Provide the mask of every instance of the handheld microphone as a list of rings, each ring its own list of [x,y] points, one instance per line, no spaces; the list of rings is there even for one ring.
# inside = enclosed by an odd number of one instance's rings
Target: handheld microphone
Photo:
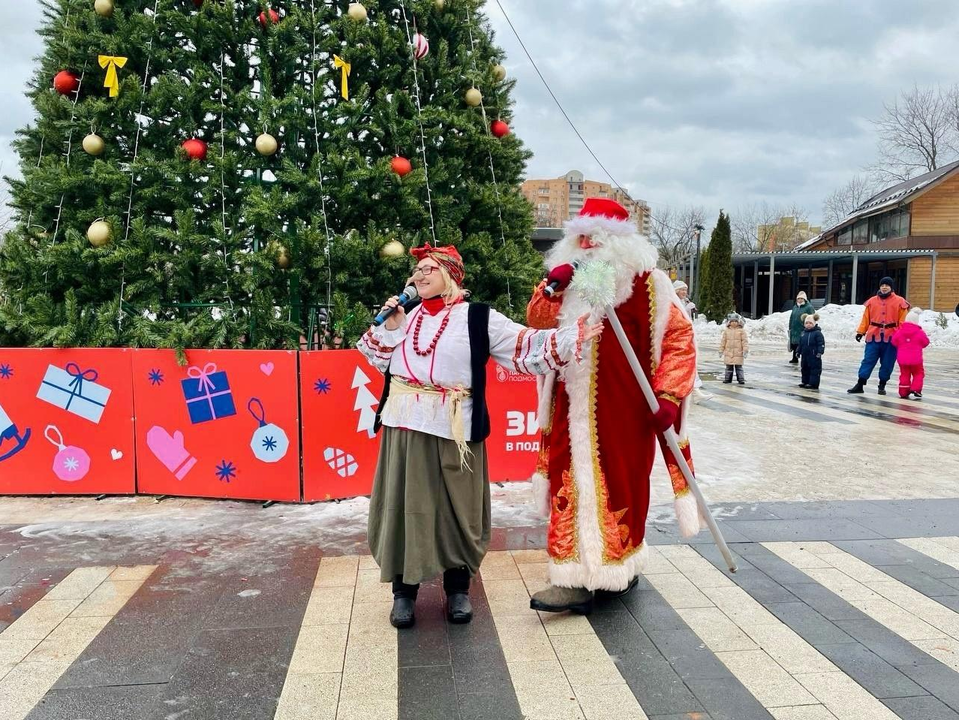
[[[398,307],[402,306],[419,297],[418,291],[414,285],[410,284],[398,295]],[[383,309],[375,318],[373,322],[373,326],[380,326],[391,316],[397,311],[396,307]]]
[[[550,276],[554,278],[548,284],[544,289],[543,292],[546,297],[551,298],[558,292],[566,288],[572,280],[574,272],[579,268],[579,263],[575,260],[573,263],[559,266],[551,271]]]

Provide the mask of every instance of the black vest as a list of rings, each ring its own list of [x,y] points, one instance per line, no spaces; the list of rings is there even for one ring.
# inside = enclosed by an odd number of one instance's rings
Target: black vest
[[[482,442],[490,435],[490,419],[485,399],[486,377],[486,368],[490,355],[488,324],[490,307],[481,303],[468,303],[468,333],[470,345],[472,416],[471,426],[467,440],[471,442]],[[388,367],[384,375],[384,388],[376,414],[374,429],[378,432],[381,426],[381,414],[389,395],[391,374]]]

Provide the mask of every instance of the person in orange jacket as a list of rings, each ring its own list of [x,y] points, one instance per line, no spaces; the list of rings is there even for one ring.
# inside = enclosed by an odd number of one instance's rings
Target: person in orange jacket
[[[857,383],[846,392],[854,394],[862,394],[866,383],[878,361],[880,362],[878,395],[886,395],[885,387],[891,376],[896,361],[897,349],[891,342],[893,336],[905,319],[910,306],[908,302],[893,291],[893,280],[889,276],[881,278],[878,293],[864,303],[864,312],[855,338],[859,343],[865,336],[866,342],[863,358],[859,369]]]

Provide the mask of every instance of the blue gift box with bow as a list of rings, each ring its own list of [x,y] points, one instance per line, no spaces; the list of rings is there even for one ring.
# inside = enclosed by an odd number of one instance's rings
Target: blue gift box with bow
[[[217,370],[216,364],[208,363],[202,368],[193,365],[188,370],[188,378],[181,381],[182,388],[186,401],[191,423],[196,424],[224,417],[235,415],[236,411],[226,372]]]
[[[81,369],[77,363],[70,362],[64,370],[54,365],[49,365],[37,394],[38,398],[98,424],[112,390],[95,382],[99,376],[95,369]]]

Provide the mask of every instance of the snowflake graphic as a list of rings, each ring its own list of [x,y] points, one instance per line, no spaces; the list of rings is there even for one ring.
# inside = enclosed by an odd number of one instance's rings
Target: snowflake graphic
[[[0,379],[9,379],[13,376],[14,372],[9,364],[0,364]]]
[[[275,450],[277,446],[277,442],[273,436],[268,436],[263,439],[262,443],[265,449],[269,451]]]
[[[79,463],[77,459],[73,457],[67,457],[64,461],[64,465],[65,469],[72,472],[77,470],[79,466]]]
[[[221,481],[230,482],[236,475],[236,468],[233,463],[223,459],[220,464],[216,466],[216,475]]]
[[[152,369],[148,375],[149,380],[152,385],[159,385],[163,383],[164,379],[162,372],[158,369]]]
[[[315,391],[319,394],[324,394],[328,393],[331,389],[332,385],[328,379],[324,378],[320,378],[315,382],[314,387]]]

